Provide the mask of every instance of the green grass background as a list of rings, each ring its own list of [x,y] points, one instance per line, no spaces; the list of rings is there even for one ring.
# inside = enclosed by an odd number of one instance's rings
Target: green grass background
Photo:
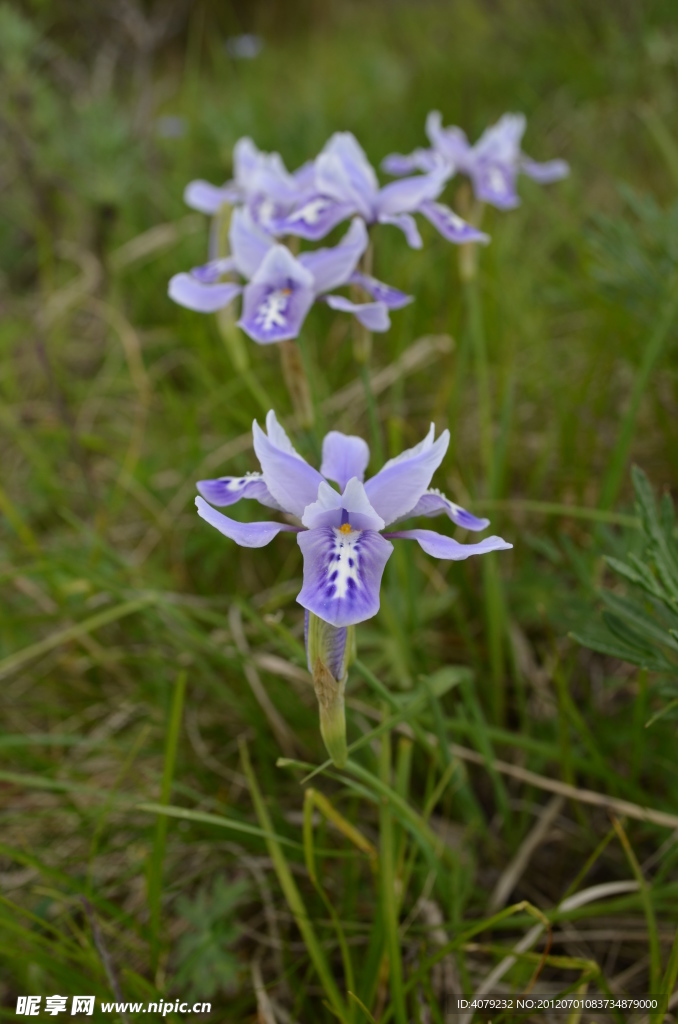
[[[551,946],[539,938],[501,979],[508,988],[653,993],[676,983],[677,833],[572,798],[555,805],[544,786],[496,770],[495,759],[550,779],[676,814],[675,720],[644,727],[657,705],[651,676],[578,648],[567,632],[593,615],[606,552],[624,552],[635,544],[626,456],[619,488],[603,489],[624,416],[674,283],[678,229],[678,26],[673,3],[509,0],[236,5],[90,6],[36,1],[0,6],[0,446],[0,520],[2,732],[0,736],[0,1015],[14,1020],[18,994],[211,998],[213,1021],[442,1021],[454,995],[471,993],[543,914],[551,924]],[[181,203],[187,180],[228,178],[233,144],[244,133],[294,167],[317,153],[333,130],[353,130],[374,162],[424,143],[424,118],[431,108],[475,137],[507,109],[528,115],[525,150],[536,159],[567,158],[572,176],[548,189],[520,179],[521,208],[485,214],[492,243],[482,252],[479,278],[494,419],[495,479],[488,483],[481,456],[477,382],[456,250],[424,224],[425,248],[413,253],[395,230],[383,227],[375,235],[375,273],[417,297],[374,342],[373,371],[395,368],[378,406],[389,455],[418,441],[432,419],[452,432],[451,448],[433,483],[475,511],[485,510],[515,549],[496,557],[490,585],[477,563],[437,563],[403,544],[386,569],[381,613],[358,630],[361,663],[349,680],[348,742],[363,740],[348,771],[315,775],[316,802],[299,767],[276,765],[281,753],[312,766],[324,763],[315,699],[305,668],[298,547],[284,536],[264,550],[237,549],[198,519],[193,508],[195,479],[257,468],[246,436],[265,399],[290,423],[278,352],[246,342],[250,372],[237,374],[214,320],[176,307],[166,297],[167,279],[205,259],[208,223]],[[659,489],[674,486],[677,465],[675,328],[662,333],[627,452]],[[347,320],[318,307],[308,318],[304,341],[322,429],[370,434],[361,391],[324,413],[321,404],[357,379]],[[262,32],[264,49],[252,62],[228,57],[224,38],[246,28]],[[545,832],[498,905],[490,895],[540,821]],[[561,900],[594,885],[628,881],[636,888],[563,912]],[[490,658],[485,597],[492,585],[500,603],[497,658]],[[428,358],[403,372],[409,346],[428,336]],[[182,118],[183,135],[166,138],[159,117]],[[481,755],[481,764],[462,759],[452,743]],[[463,202],[454,180],[445,198]]]

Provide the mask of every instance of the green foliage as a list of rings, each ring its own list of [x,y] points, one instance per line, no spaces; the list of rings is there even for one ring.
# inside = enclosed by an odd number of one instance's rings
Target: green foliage
[[[239,904],[248,896],[248,884],[244,881],[230,882],[222,876],[217,876],[211,886],[202,887],[192,898],[180,897],[177,901],[177,913],[190,927],[180,938],[175,949],[176,971],[173,977],[173,983],[178,993],[185,993],[192,999],[211,999],[217,993],[227,993],[235,984],[238,973],[238,961],[232,949],[241,932],[235,919]]]
[[[619,185],[619,193],[624,205],[616,215],[597,215],[595,223],[597,227],[588,234],[592,259],[591,276],[594,283],[617,308],[630,312],[644,323],[651,323],[663,298],[667,281],[674,276],[678,267],[678,201],[663,205],[652,195],[640,192],[628,185]]]
[[[641,545],[634,544],[625,561],[612,557],[606,557],[607,564],[626,585],[626,596],[606,588],[600,592],[604,607],[601,626],[590,626],[573,634],[578,642],[605,655],[618,658],[660,674],[660,686],[663,696],[670,702],[665,709],[666,714],[678,705],[678,539],[676,535],[674,507],[670,495],[665,493],[658,506],[646,475],[637,467],[633,467],[632,476],[641,531]]]

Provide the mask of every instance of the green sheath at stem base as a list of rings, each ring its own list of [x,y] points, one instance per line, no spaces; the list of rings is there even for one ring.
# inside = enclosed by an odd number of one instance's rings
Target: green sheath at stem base
[[[346,676],[338,682],[318,657],[313,667],[313,676],[314,686],[319,705],[320,731],[328,753],[336,767],[344,768],[348,760],[344,696],[346,681]]]

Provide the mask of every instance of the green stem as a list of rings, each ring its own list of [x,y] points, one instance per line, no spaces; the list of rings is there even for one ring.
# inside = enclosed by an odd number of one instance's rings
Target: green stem
[[[314,377],[310,363],[310,358],[304,335],[300,334],[296,340],[296,345],[303,382],[302,386],[306,392],[304,401],[310,411],[310,417],[299,416],[299,411],[296,407],[294,396],[290,393],[295,411],[300,419],[300,424],[307,438],[316,458],[321,459],[321,444],[318,431],[319,427],[316,414],[317,404],[312,383]]]
[[[626,469],[626,464],[634,433],[636,419],[642,399],[649,383],[652,373],[663,351],[678,310],[678,276],[671,283],[661,316],[645,350],[643,360],[636,376],[630,403],[622,423],[614,450],[603,482],[599,504],[600,509],[610,509],[616,501]]]
[[[369,368],[368,363],[364,362],[360,364],[360,371],[365,393],[368,416],[370,427],[371,438],[376,464],[382,466],[385,460],[384,449],[380,424],[374,395],[372,391]]]
[[[480,296],[477,278],[475,277],[463,281],[468,315],[468,328],[475,364],[478,393],[478,402],[480,426],[480,449],[482,470],[485,476],[488,496],[493,498],[492,489],[494,473],[494,457],[492,441],[492,427],[493,421],[491,399],[489,370]]]
[[[372,349],[372,332],[355,318],[354,323],[353,350],[355,359],[360,368],[360,374],[364,389],[372,443],[373,453],[379,465],[383,465],[384,459],[384,448],[376,404],[372,389],[369,368]],[[373,268],[373,246],[371,241],[360,260],[360,271],[371,277]],[[361,286],[355,286],[352,290],[354,301],[359,302],[372,299]]]
[[[463,278],[468,318],[468,332],[474,357],[477,383],[480,430],[480,446],[481,464],[486,483],[486,492],[490,498],[495,497],[496,479],[493,439],[493,422],[489,368],[478,281],[475,275]],[[505,709],[504,678],[504,639],[506,628],[503,593],[495,555],[489,554],[482,559],[483,590],[490,664],[491,690],[489,703],[495,723],[502,723]]]

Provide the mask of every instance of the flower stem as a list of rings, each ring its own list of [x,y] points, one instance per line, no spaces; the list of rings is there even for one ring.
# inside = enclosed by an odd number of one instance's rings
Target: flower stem
[[[493,442],[493,418],[488,357],[485,336],[475,254],[464,256],[464,250],[469,247],[463,247],[460,254],[460,269],[466,302],[468,330],[476,371],[480,425],[480,446],[481,464],[486,483],[486,493],[489,498],[494,498],[497,484]],[[504,681],[504,642],[507,631],[503,591],[495,556],[488,554],[482,560],[483,588],[490,663],[491,687],[490,704],[495,725],[503,721],[505,706]]]
[[[315,414],[309,381],[300,348],[295,340],[287,340],[279,343],[282,373],[299,427],[308,430],[314,427],[315,421]]]
[[[373,451],[375,458],[380,466],[384,461],[384,447],[379,419],[375,400],[371,385],[371,380],[369,367],[372,348],[372,332],[355,318],[354,322],[353,345],[354,358],[360,369],[360,374],[364,389]],[[360,271],[367,275],[372,275],[373,257],[373,247],[371,241],[360,262]],[[354,285],[352,289],[353,301],[360,302],[370,298],[360,286]]]
[[[369,422],[372,445],[374,452],[376,465],[382,466],[385,460],[384,448],[376,403],[371,384],[370,372],[367,363],[360,364],[360,373],[364,388]]]
[[[249,363],[249,358],[245,340],[237,325],[232,311],[228,307],[216,313],[218,328],[236,374],[240,377],[264,415],[273,407],[272,401],[251,369]]]

